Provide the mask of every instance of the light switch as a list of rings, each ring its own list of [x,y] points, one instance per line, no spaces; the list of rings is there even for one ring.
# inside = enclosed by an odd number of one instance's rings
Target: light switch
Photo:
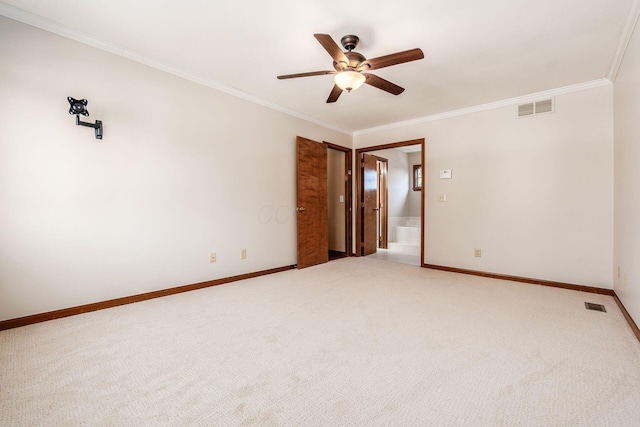
[[[339,196],[339,201],[340,203],[344,203],[344,196],[342,195]]]

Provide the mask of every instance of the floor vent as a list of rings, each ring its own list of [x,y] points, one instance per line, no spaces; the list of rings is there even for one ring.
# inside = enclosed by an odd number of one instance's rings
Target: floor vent
[[[526,104],[518,105],[518,117],[524,117],[536,115],[541,114],[554,112],[554,104],[553,99],[544,100],[530,103]]]
[[[605,305],[586,302],[585,303],[585,308],[589,310],[599,311],[602,312],[607,312],[604,306]]]

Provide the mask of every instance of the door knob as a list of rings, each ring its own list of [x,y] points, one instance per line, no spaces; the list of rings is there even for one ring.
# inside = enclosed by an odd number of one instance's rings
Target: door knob
[[[298,207],[297,206],[296,211],[300,212],[304,212],[306,209],[303,207]]]
[[[373,211],[379,211],[379,208],[373,208]]]

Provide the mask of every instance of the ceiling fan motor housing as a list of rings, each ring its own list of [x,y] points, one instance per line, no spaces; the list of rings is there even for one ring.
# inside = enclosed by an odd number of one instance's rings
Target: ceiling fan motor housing
[[[346,50],[350,51],[354,49],[355,49],[359,42],[359,37],[355,35],[346,35],[341,39],[341,43]]]

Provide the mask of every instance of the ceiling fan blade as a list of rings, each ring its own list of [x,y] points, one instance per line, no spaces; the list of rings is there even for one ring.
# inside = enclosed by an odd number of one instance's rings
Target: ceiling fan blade
[[[339,86],[335,85],[334,86],[326,102],[331,103],[336,102],[339,97],[343,91]]]
[[[314,34],[314,36],[324,48],[330,55],[336,63],[344,62],[348,65],[349,61],[344,53],[331,37],[330,35],[326,34]]]
[[[336,71],[330,71],[326,70],[328,71],[320,71],[301,73],[285,75],[277,76],[278,79],[285,79],[302,77],[313,76],[323,75],[330,74],[336,74]]]
[[[369,65],[369,69],[373,70],[412,61],[419,60],[424,58],[424,54],[421,49],[417,48],[375,58],[366,60],[365,63]],[[362,69],[366,72],[366,64]]]
[[[373,74],[363,73],[366,77],[365,83],[387,92],[394,95],[398,95],[402,93],[405,89],[380,77]]]

